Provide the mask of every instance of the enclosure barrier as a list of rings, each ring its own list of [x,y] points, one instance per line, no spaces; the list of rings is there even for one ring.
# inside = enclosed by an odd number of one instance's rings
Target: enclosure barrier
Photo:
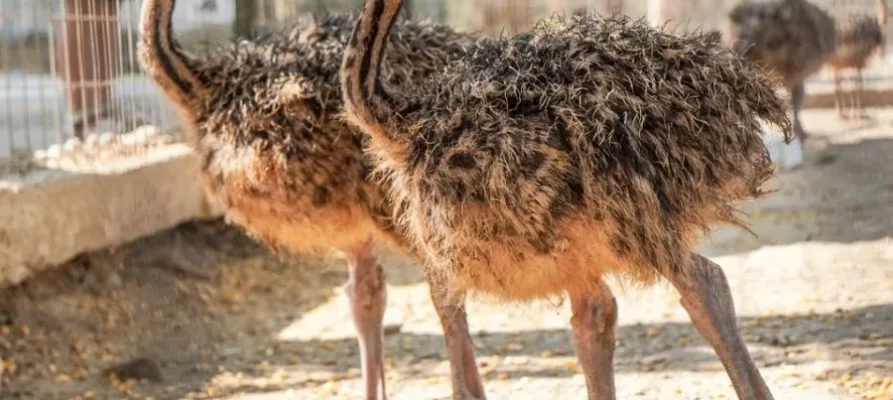
[[[204,197],[197,183],[197,162],[182,141],[175,112],[140,70],[136,57],[140,0],[0,0],[0,285],[18,282],[42,267],[59,263],[83,251],[119,244],[190,218],[219,215],[219,210]],[[411,0],[406,7],[411,16],[445,22],[460,29],[502,34],[528,29],[537,19],[556,11],[568,13],[589,9],[603,14],[623,13],[675,31],[721,29],[725,14],[738,0]],[[188,49],[200,55],[204,47],[229,40],[235,33],[278,29],[309,13],[358,11],[362,0],[179,0],[173,23],[177,39]],[[867,104],[890,104],[891,66],[886,60],[875,60],[865,74]],[[874,0],[813,0],[837,17],[858,13],[875,15]],[[833,107],[830,78],[823,71],[807,83],[807,106]]]

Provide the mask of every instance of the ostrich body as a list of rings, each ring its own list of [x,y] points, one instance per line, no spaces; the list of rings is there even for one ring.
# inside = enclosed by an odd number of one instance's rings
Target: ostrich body
[[[878,51],[882,51],[885,44],[885,36],[884,29],[888,21],[886,0],[877,0],[878,16],[874,17],[867,15],[851,15],[837,21],[836,34],[837,43],[835,52],[828,61],[828,65],[832,71],[834,77],[835,91],[835,99],[839,115],[843,118],[849,118],[844,109],[842,96],[841,79],[842,70],[853,68],[856,72],[856,90],[853,95],[854,111],[861,114],[861,99],[863,92],[863,81],[862,72],[871,56]]]
[[[201,169],[204,187],[225,207],[228,218],[274,249],[284,248],[302,254],[338,250],[346,255],[351,275],[344,289],[351,302],[352,316],[357,327],[367,399],[385,399],[382,320],[386,302],[385,281],[372,246],[376,240],[421,259],[393,222],[400,209],[390,205],[384,184],[369,177],[371,167],[362,150],[363,135],[340,120],[342,105],[338,82],[338,73],[344,47],[356,18],[332,15],[307,27],[249,42],[243,41],[203,58],[188,56],[172,38],[171,21],[175,0],[146,0],[142,9],[140,60],[145,70],[181,113],[189,137],[202,160]],[[388,77],[394,83],[415,82],[443,65],[475,38],[438,25],[408,22],[395,29],[406,45],[393,48],[395,62]],[[432,281],[432,299],[443,324],[456,397],[484,398],[462,303],[450,298]]]
[[[793,130],[802,141],[806,136],[799,119],[799,113],[805,97],[804,82],[807,77],[819,71],[835,52],[837,40],[834,28],[834,20],[824,11],[805,0],[774,0],[769,2],[741,3],[728,13],[724,41],[735,51],[778,74],[791,96],[791,106],[794,114],[793,123]]]
[[[380,171],[392,180],[395,194],[408,205],[402,222],[426,255],[429,273],[447,277],[456,291],[479,291],[510,300],[525,300],[568,293],[571,303],[574,341],[591,399],[614,399],[613,361],[616,301],[602,278],[611,273],[644,285],[664,276],[678,289],[696,327],[719,354],[741,399],[772,399],[737,329],[730,291],[721,268],[691,251],[701,231],[722,222],[738,223],[734,213],[735,202],[762,194],[760,187],[774,172],[761,136],[763,122],[789,131],[785,100],[777,95],[775,80],[724,47],[717,33],[674,37],[629,19],[557,18],[515,37],[478,41],[440,75],[398,93],[380,80],[382,60],[401,0],[368,0],[344,56],[341,79],[347,117],[370,137],[369,149]]]

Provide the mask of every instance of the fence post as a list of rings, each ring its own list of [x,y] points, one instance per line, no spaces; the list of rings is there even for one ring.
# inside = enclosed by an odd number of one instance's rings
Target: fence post
[[[246,38],[250,37],[256,21],[257,15],[257,0],[236,0],[235,5],[235,19],[233,25],[233,35],[238,38]]]
[[[57,33],[62,36],[56,40],[55,62],[64,79],[69,113],[72,118],[72,126],[75,136],[83,139],[84,131],[93,127],[101,119],[109,116],[113,110],[110,110],[112,82],[116,64],[115,53],[120,35],[118,27],[118,0],[65,0],[61,24],[62,28]]]
[[[603,0],[600,5],[601,5],[599,11],[601,15],[610,16],[623,14],[625,5],[623,0]]]
[[[706,30],[713,29],[719,29],[725,14],[728,10],[728,0],[647,0],[647,18],[651,24],[662,26],[666,24],[667,31],[679,33],[700,29]]]
[[[75,136],[83,138],[85,130],[94,127],[97,121],[111,114],[112,81],[116,65],[114,52],[118,47],[119,34],[118,25],[118,2],[114,0],[64,0],[64,5],[61,23],[62,27],[57,34],[62,36],[56,40],[55,62],[57,70],[62,72],[62,77],[65,82],[65,91]]]

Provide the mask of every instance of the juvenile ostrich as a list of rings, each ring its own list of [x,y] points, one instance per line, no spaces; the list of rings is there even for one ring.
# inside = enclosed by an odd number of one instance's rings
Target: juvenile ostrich
[[[373,239],[382,241],[420,259],[393,222],[394,210],[386,195],[387,187],[369,177],[371,168],[362,151],[363,135],[340,120],[343,105],[338,84],[338,73],[344,47],[356,18],[332,15],[308,27],[250,42],[240,42],[201,59],[187,55],[172,37],[171,20],[175,0],[146,0],[143,4],[139,56],[144,69],[180,111],[190,137],[202,161],[201,170],[206,189],[227,208],[227,217],[269,246],[304,253],[339,250],[346,255],[351,275],[345,289],[350,301],[361,349],[362,369],[367,399],[385,399],[382,320],[386,299],[383,273],[373,249]],[[474,39],[443,26],[408,22],[399,24],[395,31],[404,43],[389,50],[395,57],[388,78],[392,83],[416,82],[442,66]],[[436,283],[431,284],[432,297],[443,325],[457,398],[483,398],[483,390],[476,366],[465,314],[461,302],[450,302]]]
[[[834,26],[834,20],[823,10],[805,0],[772,0],[774,1],[753,3],[747,2],[741,3],[731,10],[727,16],[724,37],[726,44],[739,53],[778,74],[790,93],[793,112],[793,130],[801,141],[807,137],[800,123],[799,115],[805,95],[804,86],[805,79],[820,70],[835,51],[837,41]]]
[[[885,36],[884,29],[888,21],[886,0],[876,0],[878,14],[876,18],[868,15],[851,15],[837,21],[836,32],[837,43],[835,52],[828,61],[828,65],[832,71],[834,77],[836,106],[840,117],[846,119],[851,117],[844,112],[841,83],[841,74],[843,69],[856,69],[856,90],[853,96],[853,109],[858,113],[857,118],[864,118],[861,100],[863,93],[863,81],[862,72],[871,56],[878,50],[882,51],[885,44]]]
[[[382,62],[392,25],[403,0],[368,0],[344,55],[341,79],[347,117],[367,134],[377,167],[393,181],[395,192],[409,207],[401,220],[425,252],[430,273],[448,278],[457,291],[479,291],[510,300],[525,300],[568,293],[571,302],[574,342],[591,399],[615,399],[612,362],[617,303],[602,278],[612,273],[643,284],[665,277],[676,287],[696,327],[719,355],[741,400],[773,398],[738,332],[730,288],[720,267],[691,250],[702,231],[721,222],[739,223],[734,210],[735,203],[762,194],[760,187],[774,172],[761,136],[763,122],[789,132],[786,104],[772,78],[724,47],[718,33],[673,36],[629,19],[600,19],[589,16],[553,19],[522,35],[477,42],[438,76],[398,92],[381,80]]]

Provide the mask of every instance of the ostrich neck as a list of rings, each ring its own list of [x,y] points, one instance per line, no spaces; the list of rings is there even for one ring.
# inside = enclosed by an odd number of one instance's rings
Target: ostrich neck
[[[141,43],[139,52],[142,65],[148,74],[178,103],[185,104],[198,95],[203,86],[198,79],[194,67],[179,48],[172,36],[172,17],[176,4],[176,0],[145,0],[141,15],[140,38]]]
[[[394,24],[403,4],[403,0],[368,0],[353,32],[343,66],[345,75],[343,84],[348,96],[348,100],[358,105],[367,106],[361,108],[382,105],[378,98],[384,96],[380,79],[381,67],[391,29]]]

